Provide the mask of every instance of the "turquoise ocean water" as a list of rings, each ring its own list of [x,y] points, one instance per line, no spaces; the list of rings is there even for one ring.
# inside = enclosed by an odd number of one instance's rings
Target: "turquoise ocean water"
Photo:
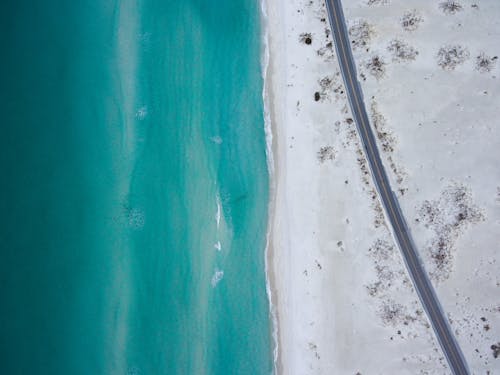
[[[1,1],[0,16],[1,201],[0,246],[0,374],[269,374],[272,370],[272,341],[265,281],[264,253],[268,198],[268,172],[266,164],[260,57],[259,3],[255,0],[29,1]]]

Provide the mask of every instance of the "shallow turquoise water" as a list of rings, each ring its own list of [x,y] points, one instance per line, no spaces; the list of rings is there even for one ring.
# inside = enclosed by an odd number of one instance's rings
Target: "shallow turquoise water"
[[[41,2],[6,1],[0,5],[0,38],[3,51],[0,57],[1,164],[0,374],[269,374],[272,370],[269,310],[265,287],[264,258],[268,187],[261,94],[259,3],[249,0],[131,1],[73,2],[52,0]]]

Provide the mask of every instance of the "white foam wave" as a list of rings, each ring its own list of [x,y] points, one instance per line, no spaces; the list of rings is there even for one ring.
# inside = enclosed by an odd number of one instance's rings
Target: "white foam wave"
[[[215,269],[214,275],[212,276],[211,283],[211,284],[214,289],[221,280],[222,280],[224,273],[222,270]]]
[[[215,217],[216,221],[217,228],[218,230],[220,226],[221,214],[221,204],[219,195],[217,195],[216,198],[217,209]]]
[[[262,91],[264,114],[264,122],[266,141],[266,150],[267,164],[269,176],[269,191],[268,214],[268,230],[266,234],[265,261],[266,291],[268,297],[272,326],[272,336],[274,345],[273,352],[273,373],[277,374],[278,355],[279,351],[278,328],[278,322],[276,308],[273,302],[273,297],[270,279],[269,260],[269,252],[273,213],[275,190],[275,173],[273,151],[273,141],[272,126],[270,108],[270,99],[268,87],[269,83],[268,76],[270,56],[269,47],[269,33],[268,29],[267,0],[261,0],[261,19],[262,39],[261,64],[263,83],[263,93]]]

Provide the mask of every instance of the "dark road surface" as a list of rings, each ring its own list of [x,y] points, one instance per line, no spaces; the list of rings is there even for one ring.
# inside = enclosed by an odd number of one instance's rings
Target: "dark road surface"
[[[467,364],[445,316],[429,279],[421,262],[402,214],[396,197],[391,188],[377,148],[375,137],[370,125],[360,85],[357,79],[356,69],[340,0],[326,0],[326,4],[338,59],[351,109],[363,146],[365,155],[368,161],[375,184],[387,218],[392,228],[392,232],[404,258],[408,271],[443,351],[446,357],[451,370],[454,375],[469,375]]]

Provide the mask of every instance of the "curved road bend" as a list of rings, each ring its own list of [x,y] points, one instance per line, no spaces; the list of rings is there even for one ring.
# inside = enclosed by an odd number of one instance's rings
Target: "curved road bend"
[[[352,113],[356,123],[357,127],[377,190],[386,214],[392,228],[392,232],[404,258],[406,266],[422,304],[426,312],[453,374],[458,375],[468,375],[469,371],[463,355],[453,334],[428,277],[420,260],[395,195],[392,191],[378,151],[375,138],[369,122],[360,86],[357,78],[356,69],[352,53],[346,24],[340,0],[326,0],[326,4],[330,23],[332,29],[337,55]]]

